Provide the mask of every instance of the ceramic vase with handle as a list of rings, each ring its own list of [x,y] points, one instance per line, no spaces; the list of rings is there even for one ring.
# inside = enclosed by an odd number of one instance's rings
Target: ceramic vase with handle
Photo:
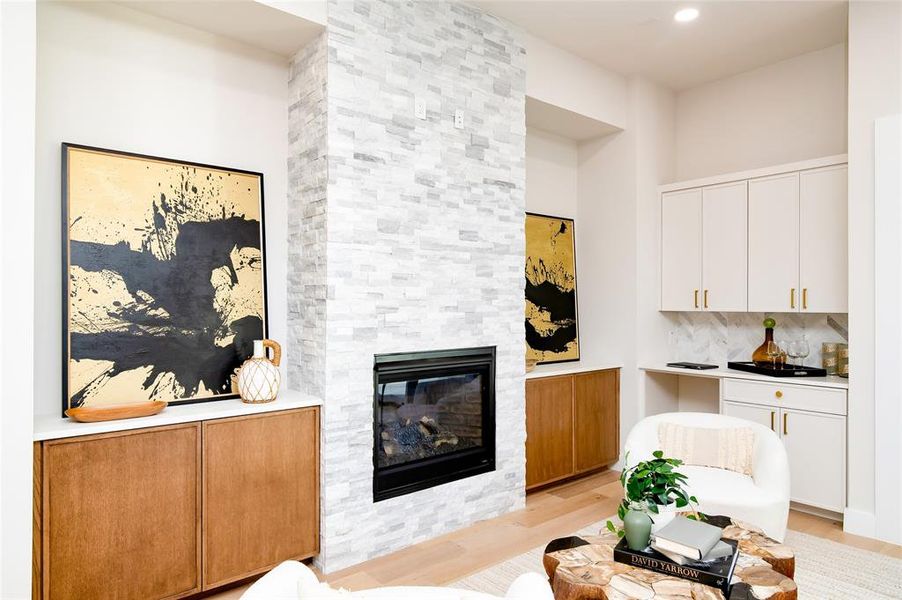
[[[244,403],[264,403],[274,401],[278,393],[281,380],[279,366],[281,355],[281,347],[276,341],[268,340],[254,340],[254,353],[252,357],[245,361],[238,372],[237,384],[239,395]],[[272,349],[273,353],[272,359],[267,357],[266,348]]]

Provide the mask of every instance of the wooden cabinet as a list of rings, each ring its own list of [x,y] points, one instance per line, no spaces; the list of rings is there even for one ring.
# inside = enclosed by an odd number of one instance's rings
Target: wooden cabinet
[[[118,598],[122,599],[173,598],[201,591],[200,512],[201,507],[200,472],[200,427],[197,423],[47,442],[43,444],[41,481],[42,596],[53,599]]]
[[[601,468],[616,462],[619,455],[619,369],[610,369],[557,376],[528,379],[526,385],[527,466],[526,487],[530,489],[582,473]]]
[[[744,181],[665,194],[662,198],[662,277],[661,309],[679,311],[715,310],[722,311],[745,311],[747,307],[746,287],[747,283],[747,183]]]
[[[724,379],[721,413],[756,422],[771,428],[783,441],[789,460],[791,479],[790,497],[793,502],[841,513],[845,507],[846,463],[846,390],[799,385]]]
[[[573,448],[573,423],[572,378],[568,376],[526,380],[526,413],[527,433],[526,456],[526,483],[527,489],[546,482],[558,480],[574,473]]]
[[[677,190],[662,193],[661,226],[661,310],[669,311],[776,312],[847,312],[847,164],[825,164],[829,166],[781,172],[775,167],[773,175]]]
[[[615,370],[609,370],[575,374],[573,378],[573,415],[575,472],[582,472],[611,464],[617,460],[619,455],[619,372]]]
[[[847,268],[848,264],[847,201],[847,165],[840,165],[826,168],[802,172],[800,176],[800,241],[799,286],[801,290],[800,311],[805,312],[848,312],[848,300]]]
[[[94,598],[145,599],[180,598],[265,571],[283,560],[311,557],[318,552],[319,408],[311,407],[236,418],[207,421],[40,442],[35,443],[35,498],[34,597],[54,600]]]
[[[284,560],[308,558],[316,554],[318,547],[319,496],[318,491],[318,419],[315,411],[289,411],[266,415],[209,421],[203,423],[203,582],[206,589],[270,569]]]
[[[663,194],[662,200],[661,289],[661,310],[684,311],[694,311],[700,308],[702,249],[702,195],[699,189]]]

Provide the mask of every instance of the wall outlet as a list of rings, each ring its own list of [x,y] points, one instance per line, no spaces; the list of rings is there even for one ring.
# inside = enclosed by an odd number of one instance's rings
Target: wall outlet
[[[456,109],[454,115],[454,127],[457,129],[464,129],[464,112],[460,109]]]
[[[419,97],[415,97],[414,107],[415,109],[415,115],[417,118],[425,120],[426,118],[426,103],[424,99]]]

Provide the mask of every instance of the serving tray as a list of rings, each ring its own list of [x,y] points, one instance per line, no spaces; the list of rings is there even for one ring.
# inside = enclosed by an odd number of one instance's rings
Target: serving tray
[[[774,377],[783,378],[808,377],[825,377],[827,374],[826,369],[814,367],[793,365],[785,365],[775,368],[771,366],[759,366],[752,362],[727,362],[728,368]]]
[[[69,409],[65,411],[66,416],[75,421],[82,422],[97,422],[155,415],[162,411],[169,404],[164,401],[150,401],[138,403],[102,405],[98,406],[85,406]]]

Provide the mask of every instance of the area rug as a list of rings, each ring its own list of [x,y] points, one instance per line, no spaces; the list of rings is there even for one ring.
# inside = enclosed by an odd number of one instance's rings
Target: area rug
[[[845,545],[818,537],[790,530],[784,542],[794,550],[796,558],[795,580],[798,586],[800,600],[897,600],[902,598],[902,560]],[[454,583],[455,587],[503,596],[509,586],[520,574],[532,571],[544,573],[542,564],[543,546],[493,566]],[[603,521],[584,528],[573,535],[589,535],[597,533],[603,526]]]

